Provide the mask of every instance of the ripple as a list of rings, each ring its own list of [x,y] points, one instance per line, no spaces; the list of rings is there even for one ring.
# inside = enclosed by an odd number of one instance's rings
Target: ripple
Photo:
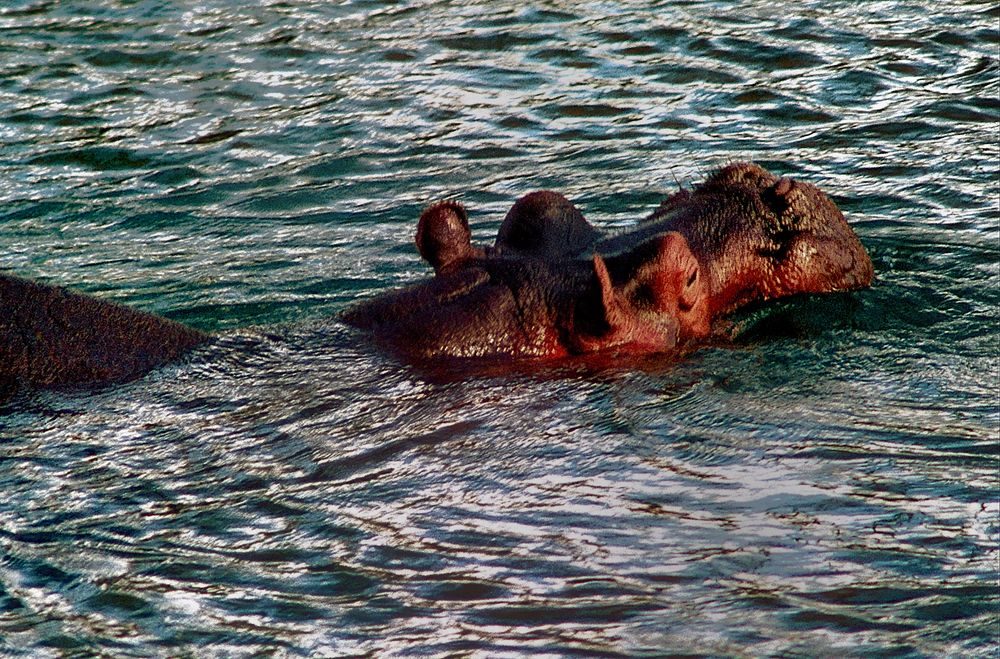
[[[104,147],[90,147],[86,148],[56,151],[37,156],[28,161],[31,165],[77,166],[103,171],[107,170],[140,169],[146,168],[154,162],[154,158],[128,149]]]

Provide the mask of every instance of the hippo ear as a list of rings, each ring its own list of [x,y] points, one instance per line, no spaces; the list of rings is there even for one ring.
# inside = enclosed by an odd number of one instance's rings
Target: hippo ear
[[[423,258],[434,267],[435,271],[439,272],[463,260],[481,255],[481,251],[471,245],[471,234],[465,209],[460,203],[453,201],[444,201],[431,205],[420,215],[415,239],[418,250]]]
[[[677,343],[679,331],[677,307],[669,308],[671,298],[676,304],[677,294],[672,292],[672,282],[676,281],[679,269],[667,261],[667,269],[657,262],[655,248],[670,247],[665,256],[672,258],[672,244],[657,240],[646,246],[653,254],[628,254],[616,257],[613,265],[618,276],[627,278],[618,288],[614,287],[607,264],[599,254],[593,254],[593,266],[597,285],[577,311],[573,348],[580,352],[590,352],[628,345],[634,350],[654,352],[673,348]],[[637,269],[629,259],[636,256],[645,259]]]
[[[624,313],[620,296],[616,292],[613,287],[608,269],[604,260],[596,251],[593,255],[593,265],[599,288],[600,300],[600,308],[603,314],[603,320],[607,327],[613,330],[622,324]]]

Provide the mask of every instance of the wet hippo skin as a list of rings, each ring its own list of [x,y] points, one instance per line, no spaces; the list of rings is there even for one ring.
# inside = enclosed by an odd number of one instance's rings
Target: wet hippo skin
[[[64,289],[13,276],[0,274],[0,390],[9,392],[20,387],[37,388],[82,385],[96,385],[130,380],[143,375],[159,365],[169,362],[209,339],[209,335],[179,323],[148,313]]]

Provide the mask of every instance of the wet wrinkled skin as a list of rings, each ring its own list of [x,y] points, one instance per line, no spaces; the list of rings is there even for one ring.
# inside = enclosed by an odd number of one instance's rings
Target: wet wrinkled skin
[[[141,376],[158,366],[176,359],[192,348],[208,340],[209,335],[168,319],[89,296],[13,276],[0,275],[0,399],[18,389],[97,385],[127,381]]]
[[[599,242],[596,247],[600,251],[614,251],[644,237],[666,231],[676,231],[685,236],[708,281],[712,317],[731,312],[749,303],[804,293],[824,293],[855,290],[869,286],[873,277],[873,267],[868,254],[834,202],[814,185],[775,175],[752,163],[734,163],[721,169],[690,191],[682,190],[672,195],[633,231]]]
[[[432,205],[421,215],[417,233],[418,249],[438,273],[434,279],[362,304],[342,316],[345,321],[370,332],[377,341],[410,357],[471,356],[555,357],[613,349],[634,354],[668,351],[709,336],[712,321],[749,303],[799,294],[855,290],[870,285],[874,271],[867,253],[835,204],[814,185],[776,176],[753,163],[735,163],[722,168],[692,190],[677,191],[633,230],[617,236],[603,237],[563,195],[549,191],[533,192],[517,201],[504,219],[493,247],[472,246],[465,208],[453,201]],[[667,236],[674,247],[671,258],[650,258],[650,245]],[[657,286],[656,304],[648,304],[650,281],[671,283]],[[606,286],[601,284],[603,263],[611,264]],[[622,331],[612,331],[608,318],[614,317]]]

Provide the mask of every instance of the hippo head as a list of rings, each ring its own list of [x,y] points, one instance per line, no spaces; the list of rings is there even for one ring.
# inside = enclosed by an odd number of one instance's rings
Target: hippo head
[[[727,313],[751,301],[771,299],[799,293],[820,293],[858,289],[870,285],[874,269],[867,253],[835,204],[814,185],[774,175],[752,163],[736,163],[722,168],[692,190],[677,192],[666,200],[642,226],[640,233],[655,233],[668,230],[683,233],[699,260],[709,283],[712,315]]]
[[[465,209],[452,200],[431,205],[419,218],[416,240],[419,252],[434,268],[436,277],[403,290],[387,293],[353,308],[342,316],[346,322],[370,331],[380,342],[411,357],[464,356],[548,357],[607,351],[643,354],[668,351],[710,334],[713,319],[748,303],[796,294],[852,290],[869,285],[873,272],[867,253],[833,202],[813,185],[778,177],[751,163],[734,163],[719,170],[697,187],[672,194],[648,219],[621,235],[604,238],[563,195],[549,191],[530,193],[516,202],[504,219],[493,247],[473,246]]]

